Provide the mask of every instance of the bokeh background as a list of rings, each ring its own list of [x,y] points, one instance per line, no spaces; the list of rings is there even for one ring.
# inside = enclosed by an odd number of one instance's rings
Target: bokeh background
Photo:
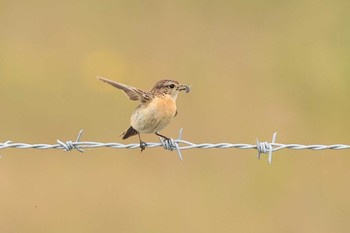
[[[124,141],[118,135],[128,127],[130,115],[137,103],[129,101],[122,92],[95,79],[98,75],[144,89],[150,89],[155,82],[164,78],[171,78],[192,86],[192,92],[178,96],[179,115],[162,133],[175,138],[180,128],[184,128],[183,139],[197,143],[206,142],[255,143],[256,138],[270,142],[273,132],[278,131],[277,142],[308,144],[350,144],[350,100],[350,30],[349,1],[273,1],[141,1],[137,0],[119,1],[20,1],[0,0],[0,141],[55,144],[56,140],[74,140],[79,130],[84,128],[83,141],[117,142],[138,143],[137,136]],[[349,151],[301,151],[283,150],[274,153],[273,165],[269,165],[265,156],[259,161],[254,150],[220,149],[197,149],[183,151],[184,162],[180,162],[176,153],[159,148],[147,149],[141,154],[139,150],[119,150],[103,148],[89,150],[82,154],[77,151],[18,149],[0,150],[0,232],[300,232],[350,232]],[[156,143],[159,139],[153,135],[146,135],[143,140]]]

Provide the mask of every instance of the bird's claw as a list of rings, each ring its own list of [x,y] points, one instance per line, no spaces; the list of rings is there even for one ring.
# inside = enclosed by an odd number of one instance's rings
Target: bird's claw
[[[147,145],[148,144],[142,141],[140,141],[140,144],[141,152],[144,151]]]

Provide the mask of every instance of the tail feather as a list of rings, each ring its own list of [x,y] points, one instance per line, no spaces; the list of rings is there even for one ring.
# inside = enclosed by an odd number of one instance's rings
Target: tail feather
[[[130,126],[127,131],[122,134],[123,135],[122,139],[126,139],[137,134],[138,134],[138,130],[137,132],[132,126]]]

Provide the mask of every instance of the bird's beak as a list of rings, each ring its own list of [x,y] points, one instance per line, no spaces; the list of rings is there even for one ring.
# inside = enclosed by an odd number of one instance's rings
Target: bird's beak
[[[190,92],[190,87],[186,85],[182,85],[182,83],[179,87],[179,91],[185,90],[187,94],[188,93]]]

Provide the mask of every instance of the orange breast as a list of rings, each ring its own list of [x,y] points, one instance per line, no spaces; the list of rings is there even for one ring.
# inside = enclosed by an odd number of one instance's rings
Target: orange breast
[[[167,97],[163,98],[157,98],[157,102],[156,104],[159,116],[160,115],[162,115],[162,117],[174,117],[174,116],[176,112],[176,103],[174,99],[170,97]]]
[[[176,113],[176,102],[171,96],[167,96],[163,98],[156,97],[147,105],[142,105],[137,108],[132,115],[130,123],[133,127],[135,129],[141,133],[153,133],[161,130],[168,125],[175,115]]]

